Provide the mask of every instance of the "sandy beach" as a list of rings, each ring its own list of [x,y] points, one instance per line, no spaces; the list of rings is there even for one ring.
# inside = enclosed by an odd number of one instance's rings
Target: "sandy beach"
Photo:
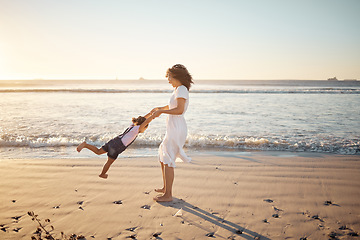
[[[0,184],[0,239],[31,239],[39,225],[28,215],[29,211],[35,213],[47,227],[55,238],[61,238],[61,232],[68,236],[74,234],[90,239],[286,239],[359,239],[360,225],[360,156],[325,154],[273,152],[254,152],[234,153],[228,152],[224,154],[206,154],[194,156],[192,164],[178,163],[175,171],[174,194],[174,201],[169,203],[159,203],[152,201],[156,194],[153,189],[162,186],[161,171],[156,157],[118,159],[110,169],[108,179],[102,179],[98,177],[106,158],[88,159],[0,159],[0,173],[2,177]],[[51,221],[45,223],[45,218]]]

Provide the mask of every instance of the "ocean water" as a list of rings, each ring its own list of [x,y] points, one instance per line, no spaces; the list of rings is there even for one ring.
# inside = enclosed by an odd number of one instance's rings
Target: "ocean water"
[[[185,116],[188,126],[188,135],[185,147],[189,155],[201,152],[215,151],[219,152],[268,151],[303,152],[315,152],[360,155],[360,81],[332,81],[220,81],[196,81],[190,92],[190,104]],[[77,153],[75,147],[84,140],[99,147],[122,132],[130,123],[132,117],[143,115],[155,107],[166,105],[173,89],[166,80],[156,81],[0,81],[0,159],[25,158],[79,158],[98,157],[87,150]],[[157,155],[157,149],[165,133],[165,114],[151,122],[147,131],[139,136],[130,148],[120,155],[121,158]]]

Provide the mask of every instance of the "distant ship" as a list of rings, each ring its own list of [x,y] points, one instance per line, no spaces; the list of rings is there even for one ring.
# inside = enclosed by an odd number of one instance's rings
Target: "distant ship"
[[[339,80],[335,77],[331,78],[326,79],[329,81],[337,81]]]

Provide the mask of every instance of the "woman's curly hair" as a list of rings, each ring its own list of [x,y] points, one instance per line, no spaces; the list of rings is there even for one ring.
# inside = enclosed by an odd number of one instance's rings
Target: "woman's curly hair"
[[[189,90],[191,86],[192,83],[193,85],[192,77],[184,65],[180,64],[175,64],[175,65],[168,69],[166,73],[166,77],[170,76],[178,80]]]

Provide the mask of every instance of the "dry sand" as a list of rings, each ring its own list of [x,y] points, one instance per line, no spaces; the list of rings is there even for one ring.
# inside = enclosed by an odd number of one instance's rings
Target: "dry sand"
[[[109,170],[109,178],[105,180],[98,177],[106,158],[96,159],[40,159],[0,160],[0,239],[30,239],[38,226],[26,212],[33,211],[43,220],[49,219],[48,230],[51,224],[56,229],[51,233],[60,239],[60,233],[82,235],[89,239],[140,239],[257,239],[328,239],[332,236],[339,239],[360,239],[356,234],[360,232],[360,157],[339,155],[271,152],[250,152],[248,153],[235,153],[191,156],[194,160],[192,164],[179,163],[175,171],[174,201],[170,203],[158,203],[151,200],[156,194],[153,189],[162,185],[161,171],[156,157],[118,159]],[[182,208],[181,216],[173,216]]]

